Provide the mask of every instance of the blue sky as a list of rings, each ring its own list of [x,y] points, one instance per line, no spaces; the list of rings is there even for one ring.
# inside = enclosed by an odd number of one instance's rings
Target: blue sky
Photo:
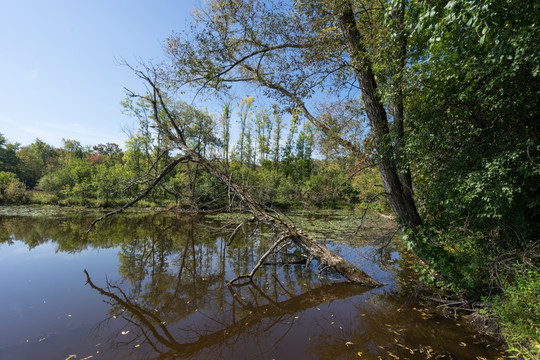
[[[84,145],[112,142],[122,145],[127,138],[123,130],[135,128],[135,122],[121,113],[120,101],[125,97],[124,87],[136,90],[141,88],[141,83],[127,67],[118,64],[120,58],[134,64],[139,60],[155,60],[162,57],[162,45],[168,35],[185,27],[195,6],[202,0],[94,0],[90,1],[70,0],[0,0],[0,131],[9,141],[28,145],[37,138],[59,148],[62,138],[78,140]]]

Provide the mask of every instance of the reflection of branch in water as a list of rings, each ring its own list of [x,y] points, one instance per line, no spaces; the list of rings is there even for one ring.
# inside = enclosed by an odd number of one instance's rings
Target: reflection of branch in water
[[[154,312],[145,308],[133,301],[118,287],[107,283],[107,288],[101,288],[93,283],[87,271],[84,270],[87,282],[91,287],[110,300],[111,305],[118,304],[125,310],[124,315],[125,319],[139,329],[151,348],[162,358],[173,356],[191,357],[203,350],[218,346],[224,346],[233,338],[248,334],[248,330],[265,320],[271,320],[271,323],[264,327],[265,332],[285,319],[289,319],[295,314],[317,306],[324,302],[340,299],[360,294],[369,289],[354,283],[336,283],[320,287],[279,302],[273,301],[262,289],[252,282],[245,283],[241,286],[251,286],[255,293],[260,293],[270,303],[262,305],[255,305],[248,301],[244,301],[234,292],[233,287],[229,287],[235,302],[245,311],[246,315],[228,325],[223,323],[223,329],[207,333],[200,333],[195,341],[179,342],[171,334],[164,321]]]

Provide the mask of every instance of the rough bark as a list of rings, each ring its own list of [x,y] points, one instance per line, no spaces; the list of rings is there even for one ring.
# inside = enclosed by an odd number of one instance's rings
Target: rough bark
[[[386,110],[377,91],[377,84],[371,63],[362,44],[362,36],[357,26],[352,4],[346,0],[337,7],[336,16],[342,30],[344,41],[350,55],[352,68],[361,89],[363,102],[366,109],[367,115],[374,137],[374,141],[378,151],[379,159],[379,168],[387,196],[396,215],[405,226],[414,230],[422,224],[412,194],[403,184],[394,159],[394,153],[395,149],[391,143],[391,137]]]

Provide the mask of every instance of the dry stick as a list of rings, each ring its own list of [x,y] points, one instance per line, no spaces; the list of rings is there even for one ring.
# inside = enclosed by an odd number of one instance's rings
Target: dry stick
[[[339,185],[336,187],[335,192],[336,192],[352,179],[354,177],[359,173],[364,170],[375,166],[377,164],[373,164],[370,160],[368,156],[366,154],[366,157],[359,162],[355,167],[348,178]],[[368,164],[363,166],[359,166],[361,165],[368,160]]]
[[[241,223],[235,228],[232,234],[231,234],[227,243],[227,246],[230,246],[232,242],[238,233],[244,226],[248,224],[256,221],[256,217],[252,217]]]
[[[105,219],[109,217],[120,213],[130,207],[149,194],[152,189],[160,182],[162,178],[168,174],[175,166],[182,162],[187,160],[188,158],[187,156],[183,156],[173,161],[167,165],[148,187],[135,198],[121,207],[102,216],[96,219],[90,224],[88,230],[87,228],[86,235],[90,232],[96,223]]]
[[[280,244],[286,240],[290,239],[293,237],[290,235],[286,235],[281,238],[275,242],[274,243],[259,260],[249,274],[245,275],[241,275],[237,276],[228,282],[227,285],[231,285],[232,284],[236,281],[243,278],[247,278],[252,279],[256,271],[263,265],[264,261]]]

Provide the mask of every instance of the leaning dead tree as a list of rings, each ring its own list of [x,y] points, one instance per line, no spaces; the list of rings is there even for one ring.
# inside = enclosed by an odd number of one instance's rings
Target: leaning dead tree
[[[242,278],[252,278],[257,270],[264,262],[278,247],[286,242],[290,242],[297,246],[319,262],[322,269],[332,269],[351,281],[365,286],[374,287],[382,286],[382,283],[374,279],[342,257],[334,253],[301,230],[267,211],[250,193],[247,189],[238,184],[229,174],[221,170],[218,165],[214,163],[196,151],[196,146],[192,147],[188,145],[185,121],[179,117],[178,113],[169,108],[167,94],[161,91],[157,79],[158,70],[146,67],[145,72],[133,69],[138,76],[147,84],[149,90],[146,95],[138,95],[131,92],[130,96],[140,98],[150,104],[153,112],[153,121],[154,127],[168,137],[175,146],[180,155],[170,162],[138,196],[124,206],[97,219],[90,225],[89,232],[96,222],[108,217],[120,213],[149,194],[174,167],[183,162],[191,162],[196,164],[222,183],[233,193],[246,204],[253,217],[247,221],[263,223],[281,235],[261,258],[249,274],[237,276],[229,282],[234,282]]]

